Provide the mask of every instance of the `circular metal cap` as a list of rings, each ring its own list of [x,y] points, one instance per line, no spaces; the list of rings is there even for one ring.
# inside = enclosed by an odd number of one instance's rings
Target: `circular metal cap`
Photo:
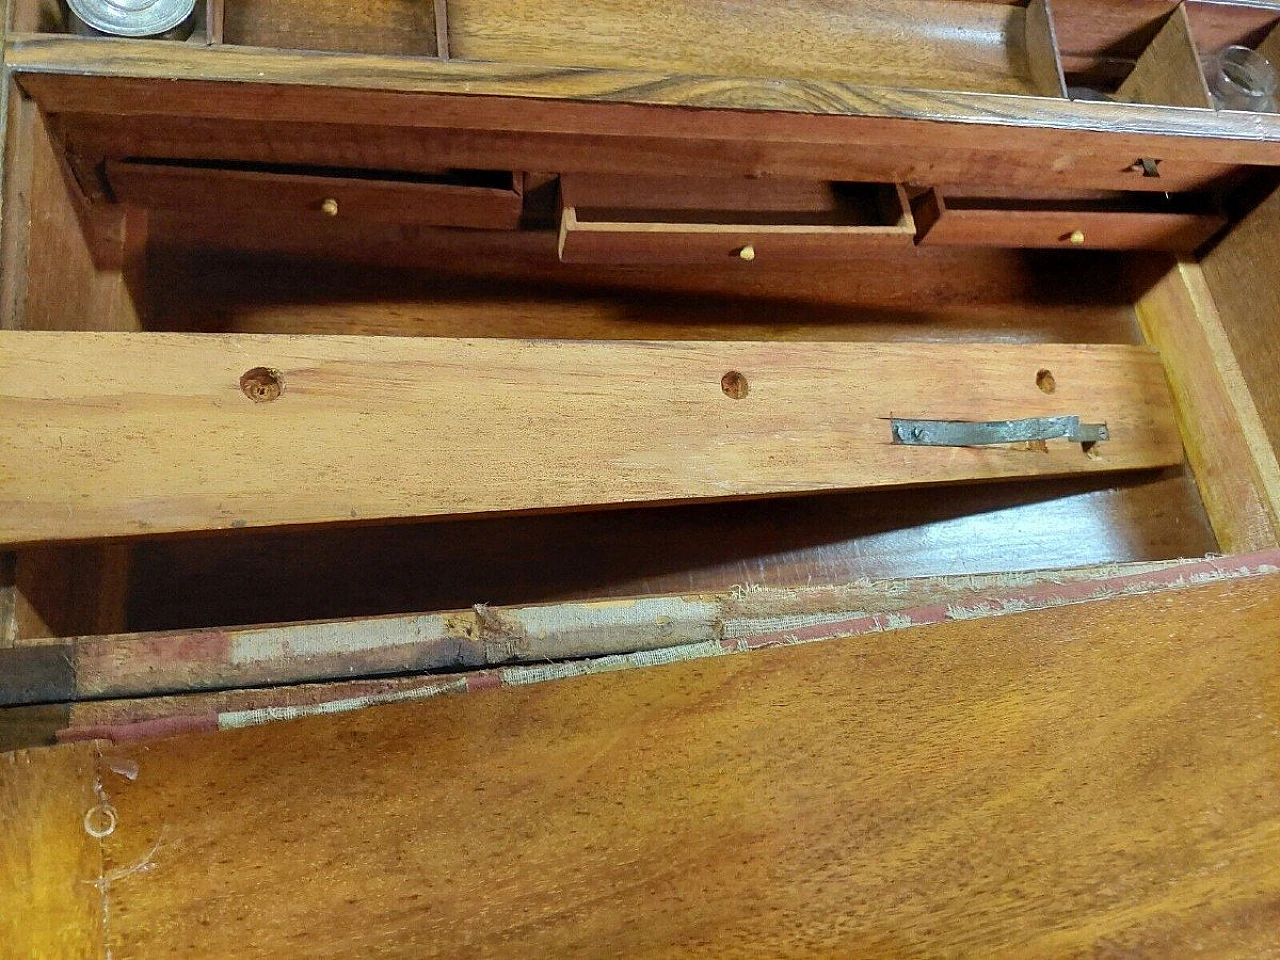
[[[148,37],[166,33],[179,27],[194,14],[196,0],[67,0],[73,14],[91,28],[110,35],[125,37]]]

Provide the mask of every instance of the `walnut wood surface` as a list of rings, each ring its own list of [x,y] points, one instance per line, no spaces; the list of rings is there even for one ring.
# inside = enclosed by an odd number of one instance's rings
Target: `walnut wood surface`
[[[4,851],[50,863],[50,901],[35,900],[29,884],[8,887],[31,941],[64,929],[114,956],[274,956],[303,950],[317,956],[735,956],[1189,954],[1257,958],[1280,950],[1274,907],[1280,888],[1275,862],[1280,826],[1280,700],[1280,594],[1273,576],[1178,591],[519,688],[246,730],[106,749],[87,743],[6,757],[0,781],[21,817],[0,817]],[[118,816],[115,830],[101,841],[101,860],[56,861],[52,851],[82,846],[94,778]],[[111,920],[103,931],[100,912],[67,913],[70,896],[92,901],[102,880]]]

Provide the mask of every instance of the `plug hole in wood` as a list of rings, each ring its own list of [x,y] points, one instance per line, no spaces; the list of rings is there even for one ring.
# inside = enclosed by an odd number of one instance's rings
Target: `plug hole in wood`
[[[264,367],[255,367],[244,373],[240,379],[240,386],[243,393],[250,399],[256,403],[270,402],[279,398],[283,392],[283,382],[280,371]]]
[[[1056,388],[1056,381],[1051,371],[1047,369],[1040,369],[1036,375],[1036,385],[1044,394],[1051,394],[1055,392]]]
[[[738,371],[728,371],[722,378],[721,383],[722,389],[726,396],[736,400],[744,399],[748,395],[749,385],[746,377]]]

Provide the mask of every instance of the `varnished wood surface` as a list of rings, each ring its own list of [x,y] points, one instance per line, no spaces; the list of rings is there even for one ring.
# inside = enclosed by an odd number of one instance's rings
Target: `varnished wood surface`
[[[95,774],[118,822],[102,843],[101,873],[85,862],[59,864],[63,899],[105,879],[111,908],[104,944],[115,958],[147,957],[162,948],[190,956],[273,956],[303,950],[317,956],[756,956],[965,955],[1043,957],[1082,954],[1268,956],[1280,949],[1275,858],[1280,836],[1280,655],[1280,594],[1273,576],[1174,592],[514,689],[249,730],[109,748],[100,762],[91,743],[20,755],[0,774],[60,843],[82,844],[88,787]],[[48,855],[20,833],[4,847]],[[314,881],[296,882],[303,863]]]
[[[1022,206],[946,196],[935,191],[931,202],[921,208],[930,214],[919,219],[921,245],[986,245],[1016,247],[1074,249],[1141,249],[1191,252],[1226,226],[1226,218],[1217,213],[1080,210],[1063,203],[1063,209],[1045,209],[1046,203],[1032,203]]]
[[[1224,187],[1238,180],[1242,171],[1229,164],[1185,160],[1170,155],[1168,142],[1117,143],[1094,154],[1081,153],[1074,139],[1022,150],[1024,131],[1010,139],[992,130],[965,133],[965,143],[950,143],[946,126],[898,127],[889,139],[873,139],[868,131],[837,138],[797,129],[775,137],[772,128],[822,119],[775,113],[750,132],[724,129],[725,114],[715,114],[716,124],[685,125],[682,113],[651,107],[645,123],[618,127],[641,107],[615,106],[567,129],[561,120],[549,128],[525,102],[508,100],[496,106],[491,98],[471,98],[465,111],[453,111],[448,98],[435,98],[435,113],[452,113],[455,123],[417,135],[396,123],[411,102],[373,121],[369,90],[360,92],[331,119],[298,121],[190,116],[205,109],[197,104],[170,105],[177,113],[137,115],[125,104],[104,105],[100,113],[89,112],[83,102],[75,112],[57,114],[68,148],[90,168],[97,158],[141,157],[300,164],[414,171],[456,168],[631,174],[669,177],[673,171],[713,170],[727,178],[779,177],[894,183],[999,183],[1031,189],[1100,189],[1161,192]],[[1132,168],[1135,151],[1161,157],[1160,178],[1146,178]],[[207,90],[209,96],[243,96],[243,88]],[[291,117],[313,113],[300,102],[288,106]],[[159,91],[136,91],[153,99]],[[600,105],[573,104],[595,111]],[[876,122],[863,117],[855,126]]]
[[[388,616],[175,631],[111,633],[76,637],[67,642],[24,646],[0,656],[0,708],[267,687],[312,682],[440,673],[444,691],[461,678],[468,689],[484,682],[481,670],[509,684],[544,674],[549,664],[622,656],[634,667],[663,649],[673,657],[710,656],[763,646],[900,629],[953,619],[995,615],[1007,609],[1029,610],[1156,589],[1164,586],[1245,576],[1280,559],[1280,550],[1230,558],[1144,563],[1000,574],[968,575],[792,588],[738,585],[726,592],[652,596],[519,606],[476,604],[472,608]],[[13,714],[0,709],[0,727],[8,725]]]
[[[1043,96],[1065,98],[1067,94],[1053,12],[1049,0],[1030,0],[1025,9],[1023,29],[1023,42],[1029,74],[1036,92]]]
[[[115,199],[147,210],[163,208],[198,209],[202,216],[214,221],[252,216],[265,209],[290,219],[302,229],[323,224],[325,218],[345,221],[414,224],[494,230],[516,230],[521,218],[521,196],[508,174],[505,188],[445,182],[445,178],[394,179],[249,170],[114,161],[107,164],[106,173]]]
[[[213,529],[547,509],[705,498],[719,499],[840,489],[1147,469],[1180,464],[1182,451],[1159,358],[1146,348],[1097,345],[1013,346],[997,345],[510,341],[493,339],[198,336],[175,334],[62,334],[0,332],[0,429],[16,466],[0,474],[0,542],[17,543]],[[983,421],[1072,415],[1107,426],[1110,436],[1096,451],[1068,441],[988,447],[923,447],[893,443],[890,417]],[[873,396],[857,391],[875,382]]]
[[[1280,449],[1280,336],[1280,278],[1275,267],[1280,254],[1280,189],[1273,192],[1206,256],[1203,263],[1204,275],[1220,317],[1273,447]]]
[[[567,0],[516,3],[493,0],[449,0],[451,56],[466,60],[713,76],[769,77],[837,81],[921,89],[1033,94],[1042,92],[1031,75],[1027,52],[1028,17],[1020,6],[950,0],[865,0],[853,6],[803,0],[782,7],[744,5],[724,0],[601,0],[588,4]]]
[[[1280,115],[1204,111],[964,92],[938,93],[828,81],[674,76],[634,71],[596,70],[317,53],[264,52],[248,48],[208,49],[158,42],[10,35],[8,58],[24,87],[50,112],[99,112],[121,115],[171,114],[212,117],[329,122],[350,120],[355,109],[368,122],[403,127],[467,127],[498,111],[504,125],[610,130],[617,134],[708,136],[765,138],[864,142],[930,140],[934,145],[981,149],[1000,127],[1020,127],[1005,149],[1056,150],[1069,154],[1129,154],[1192,162],[1279,165]],[[712,128],[700,113],[662,110],[673,106],[717,109]],[[225,87],[247,81],[259,84],[257,96],[244,96],[244,87]],[[173,76],[205,78],[174,83]],[[476,101],[474,94],[489,94],[488,102]],[[544,100],[532,108],[523,98]],[[464,93],[466,97],[429,96]]]
[[[1137,302],[1138,314],[1149,343],[1160,350],[1174,395],[1181,432],[1191,468],[1221,547],[1226,553],[1265,549],[1280,543],[1280,470],[1256,404],[1198,263],[1180,263]]]
[[[1185,6],[1180,4],[1170,16],[1138,60],[1133,71],[1119,87],[1115,97],[1123,101],[1137,103],[1153,103],[1196,108],[1211,108],[1213,104],[1206,83],[1197,48]]]

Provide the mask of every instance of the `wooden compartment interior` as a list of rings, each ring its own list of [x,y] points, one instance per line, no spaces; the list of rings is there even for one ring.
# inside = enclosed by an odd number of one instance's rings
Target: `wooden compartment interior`
[[[14,0],[10,5],[11,27],[15,32],[34,33],[68,33],[72,31],[66,0]],[[222,41],[222,18],[225,0],[197,0],[195,7],[195,23],[191,35],[182,42],[204,45],[215,45]]]
[[[604,266],[558,262],[553,215],[554,183],[543,180],[525,195],[534,218],[517,231],[454,230],[344,221],[336,233],[272,209],[244,218],[210,217],[191,205],[132,212],[110,204],[86,210],[58,165],[38,114],[27,105],[21,120],[36,126],[36,176],[24,201],[44,211],[29,237],[25,282],[6,287],[8,314],[23,328],[551,338],[889,340],[1037,343],[1137,343],[1134,301],[1172,262],[1165,255],[902,246],[831,264]],[[237,531],[82,546],[44,546],[21,551],[16,568],[32,636],[253,623],[585,597],[721,589],[744,583],[823,584],[878,577],[1017,570],[1201,555],[1217,548],[1194,482],[1186,468],[1155,473],[826,495],[772,500],[291,531]],[[132,576],[103,587],[103,550],[123,553]],[[68,591],[94,599],[83,607],[66,604]]]
[[[484,0],[448,0],[449,53],[455,58],[710,76],[782,77],[926,89],[1061,96],[1048,17],[1040,0],[1027,7],[962,0],[880,0],[838,5],[818,0],[804,0],[781,7],[769,4],[747,5],[719,0],[595,0],[585,3],[568,0],[515,4]]]
[[[1280,10],[1270,6],[1187,0],[1180,2],[1151,3],[1097,7],[1084,3],[1063,2],[1054,7],[1055,31],[1069,91],[1073,99],[1105,98],[1120,102],[1200,108],[1213,108],[1201,59],[1233,44],[1259,50],[1274,63],[1280,64]]]
[[[222,40],[225,44],[272,48],[433,57],[438,55],[436,16],[437,5],[430,0],[361,0],[353,3],[348,0],[225,0]]]
[[[294,531],[234,532],[140,541],[127,546],[133,569],[123,621],[131,629],[175,628],[465,607],[478,602],[504,603],[727,588],[741,583],[820,584],[875,577],[1025,569],[1198,555],[1217,548],[1188,472],[1174,470],[1126,476],[892,491],[843,493],[801,498]],[[152,330],[500,337],[985,341],[1025,343],[1140,342],[1133,309],[1134,284],[1161,273],[1168,262],[1159,256],[905,249],[839,265],[764,266],[758,271],[696,267],[637,268],[561,264],[551,231],[508,233],[422,231],[400,245],[401,267],[373,265],[380,248],[373,225],[341,249],[314,237],[279,243],[271,231],[199,236],[189,222],[158,211],[144,261],[130,284],[141,327]],[[46,557],[86,548],[44,547]]]

